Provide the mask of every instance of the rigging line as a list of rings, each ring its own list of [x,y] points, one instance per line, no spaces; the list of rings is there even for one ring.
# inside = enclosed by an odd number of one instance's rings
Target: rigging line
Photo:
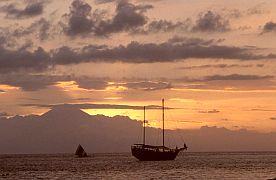
[[[171,141],[171,138],[174,144],[171,145],[176,145],[177,143],[176,139],[177,139],[175,132],[176,131],[169,131],[171,132],[169,138],[170,138],[169,141]],[[172,117],[171,112],[170,110],[167,110],[167,116],[170,118],[167,118],[169,122],[173,123],[175,128],[176,129],[177,129],[176,124]]]
[[[152,115],[153,118],[154,116],[154,120],[156,124],[155,125],[155,131],[152,131],[152,137],[156,137],[153,142],[157,145],[160,145],[161,139],[160,137],[162,132],[160,132],[159,123],[161,122],[159,121],[160,117],[159,110],[152,110],[153,117]],[[157,128],[156,126],[157,124]]]
[[[177,134],[179,136],[177,137],[181,139],[179,140],[183,142],[181,142],[182,144],[186,141],[183,140],[186,138],[183,138],[183,134],[181,132],[182,130],[175,125],[180,124],[181,124],[178,118],[176,118],[178,119],[173,121],[174,123],[174,125],[176,132],[178,133],[174,134],[176,137],[176,134]],[[171,113],[172,112],[168,111],[168,115],[170,116],[171,119]],[[176,124],[175,122],[176,120],[177,122]]]

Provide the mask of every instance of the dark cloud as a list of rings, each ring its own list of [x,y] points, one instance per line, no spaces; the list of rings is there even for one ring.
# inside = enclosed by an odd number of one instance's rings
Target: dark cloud
[[[5,33],[6,29],[0,27],[0,43],[3,47],[3,44],[7,42],[6,31]]]
[[[143,106],[135,106],[127,105],[109,104],[94,104],[86,103],[84,104],[56,104],[52,105],[36,104],[22,104],[22,106],[40,107],[43,108],[51,108],[51,109],[59,107],[63,108],[67,108],[84,109],[126,109],[137,110],[141,110],[145,107]],[[162,106],[156,105],[150,105],[146,106],[146,109],[162,109]],[[168,107],[164,107],[167,109],[172,109],[174,108]]]
[[[41,101],[41,99],[37,98],[21,98],[21,99],[29,101]]]
[[[212,110],[206,110],[208,111],[202,110],[198,112],[200,113],[206,113],[210,114],[219,113],[221,111],[214,109]]]
[[[12,116],[7,113],[5,112],[0,112],[0,118],[5,117]]]
[[[243,12],[242,12],[238,9],[231,9],[231,11],[230,9],[228,13],[227,11],[227,16],[230,18],[239,18],[243,16]]]
[[[169,89],[173,86],[170,83],[166,82],[158,82],[146,81],[143,81],[139,82],[129,82],[123,85],[126,86],[128,88],[133,89],[147,91],[153,91],[158,90]]]
[[[255,64],[257,65],[249,64],[244,64],[246,65],[238,64],[205,64],[207,65],[191,66],[181,67],[177,69],[184,69],[182,70],[191,69],[199,69],[214,68],[222,68],[220,69],[229,68],[247,68],[258,67],[262,67],[265,65],[263,64]]]
[[[5,6],[1,8],[1,11],[6,13],[6,16],[10,18],[26,18],[41,15],[43,12],[44,7],[43,6],[45,1],[32,1],[31,3],[27,4],[27,6],[25,8],[21,9],[17,8],[15,4],[12,4]]]
[[[147,10],[153,8],[153,6],[149,5],[135,5],[130,3],[126,0],[122,0],[118,2],[116,9],[116,13],[114,16],[111,20],[101,21],[97,27],[95,33],[95,34],[100,35],[107,35],[111,33],[126,31],[130,31],[131,30],[142,26],[146,24],[147,22],[147,18],[144,14]]]
[[[271,112],[276,111],[276,110],[270,109],[254,108],[249,111],[258,111]]]
[[[16,50],[10,50],[0,46],[0,73],[16,71],[22,69],[45,70],[49,67],[56,65],[78,64],[85,62],[103,62],[112,63],[116,62],[135,63],[175,62],[191,58],[204,59],[227,59],[248,60],[271,59],[276,57],[274,54],[264,55],[252,53],[258,48],[252,47],[238,47],[222,45],[218,45],[216,40],[207,40],[192,38],[178,38],[180,37],[170,39],[166,42],[158,44],[154,43],[146,43],[132,42],[126,45],[119,45],[115,47],[110,47],[102,45],[89,45],[79,48],[73,48],[66,46],[46,52],[43,48],[40,47],[33,51],[26,50],[26,47],[22,47]]]
[[[3,84],[15,87],[18,87],[25,91],[35,91],[43,89],[49,86],[54,85],[59,81],[63,81],[70,80],[70,77],[64,76],[56,76],[38,75],[18,74],[4,74],[6,75],[1,75],[0,80],[0,84]]]
[[[276,117],[271,117],[270,120],[276,120]]]
[[[266,14],[270,12],[265,8],[265,2],[262,3],[258,4],[253,7],[252,7],[247,10],[247,14],[250,15],[257,15]]]
[[[204,81],[222,81],[220,80],[225,81],[240,81],[257,80],[267,80],[275,78],[274,77],[274,76],[265,75],[267,76],[250,75],[246,75],[236,74],[233,74],[229,75],[218,75],[208,76],[204,78]]]
[[[51,25],[49,21],[48,21],[44,18],[42,18],[37,21],[33,22],[29,27],[16,29],[12,34],[17,37],[23,37],[27,35],[33,34],[37,34],[37,35],[40,40],[44,40],[48,38],[50,34],[49,33]]]
[[[126,0],[120,0],[117,4],[115,13],[111,19],[105,18],[105,14],[98,13],[98,11],[92,12],[92,7],[87,3],[81,0],[74,0],[71,5],[70,13],[65,15],[65,18],[67,22],[63,23],[65,33],[70,36],[74,36],[79,35],[83,36],[90,35],[102,36],[106,36],[112,33],[127,31],[131,30],[144,25],[147,23],[147,18],[144,14],[147,10],[153,8],[151,5],[135,5],[130,3]]]
[[[123,45],[111,48],[104,46],[94,46],[89,45],[84,47],[80,49],[73,49],[68,47],[64,47],[57,49],[53,52],[53,61],[57,64],[68,64],[84,62],[117,62],[140,63],[167,62],[170,62],[182,60],[190,58],[198,58],[203,59],[207,58],[216,59],[230,59],[249,60],[266,59],[275,58],[276,56],[272,54],[266,55],[258,55],[251,52],[257,48],[250,47],[239,47],[219,45],[213,43],[213,41],[208,41],[201,39],[191,39],[187,38],[176,41],[169,40],[166,42],[158,44],[152,43],[146,43],[132,42],[125,46]]]
[[[81,0],[74,0],[71,5],[70,9],[70,13],[64,15],[65,17],[68,21],[65,27],[64,28],[65,33],[68,35],[74,36],[77,35],[82,35],[90,33],[93,29],[94,27],[94,23],[95,23],[91,16],[92,16],[91,13],[92,7],[87,3]]]
[[[228,20],[223,18],[222,16],[211,11],[209,11],[204,14],[200,14],[197,20],[196,19],[196,23],[192,29],[192,31],[198,32],[196,31],[205,32],[222,32],[229,31],[230,29],[230,25]]]
[[[31,51],[26,50],[26,48],[22,48],[15,50],[10,50],[0,46],[0,55],[1,53],[0,60],[0,73],[3,73],[17,71],[21,69],[26,69],[45,70],[50,64],[50,54],[44,51],[44,49],[40,47],[35,50],[31,52]]]
[[[95,3],[98,4],[102,4],[114,2],[117,0],[95,0]]]
[[[135,29],[133,30],[132,34],[138,33],[145,34],[152,33],[163,32],[180,31],[186,31],[190,28],[191,24],[191,20],[190,19],[186,19],[188,20],[182,22],[180,21],[175,22],[166,20],[158,20],[152,21],[144,27]]]
[[[79,88],[81,88],[89,90],[93,89],[94,90],[103,90],[107,88],[109,86],[113,86],[118,87],[122,86],[128,88],[128,89],[132,89],[146,91],[153,91],[167,89],[171,88],[172,86],[170,83],[166,82],[151,81],[147,81],[129,82],[131,81],[125,82],[113,82],[113,84],[109,84],[108,79],[109,78],[96,78],[86,77],[82,76],[84,77],[78,77],[73,79],[71,79],[75,81]]]
[[[35,91],[39,90],[44,89],[50,86],[57,85],[58,82],[63,82],[74,81],[76,85],[80,88],[86,89],[89,90],[105,90],[108,85],[107,79],[99,78],[88,77],[84,76],[80,77],[61,75],[36,75],[17,73],[12,73],[14,74],[9,74],[1,75],[0,80],[0,84],[3,84],[15,87],[18,87],[25,91]]]
[[[75,78],[74,80],[80,89],[81,88],[91,90],[91,89],[96,90],[102,90],[106,89],[107,86],[108,88],[108,83],[107,79],[98,78],[84,77],[78,77],[80,78]]]
[[[5,93],[6,91],[0,89],[0,93]]]
[[[9,85],[9,86],[18,87],[25,91],[35,91],[39,90],[44,89],[50,86],[56,85],[60,82],[64,82],[73,81],[75,85],[76,85],[80,88],[88,90],[104,90],[109,87],[120,87],[122,86],[131,89],[146,91],[151,91],[167,89],[172,87],[171,83],[159,81],[152,82],[154,81],[147,81],[131,82],[130,80],[123,82],[114,82],[114,79],[112,84],[109,84],[110,78],[98,78],[86,76],[74,77],[76,76],[56,75],[36,75],[17,73],[13,73],[11,74],[4,74],[0,76],[0,84]],[[32,99],[35,100],[37,99]]]
[[[253,75],[231,74],[229,75],[220,75],[204,76],[206,77],[192,79],[187,77],[184,77],[177,79],[174,80],[174,87],[178,88],[191,89],[212,90],[223,90],[227,91],[227,90],[231,91],[244,90],[252,91],[250,90],[275,90],[275,85],[274,78],[273,76],[265,75],[263,76]]]
[[[185,123],[189,123],[202,124],[204,122],[198,121],[190,121],[182,120],[178,122]]]
[[[269,22],[268,22],[264,25],[263,29],[263,33],[270,32],[276,32],[276,23],[275,23],[271,21]]]
[[[91,98],[73,98],[75,99],[71,99],[74,101],[91,101]]]
[[[80,77],[61,75],[36,75],[17,73],[13,73],[11,74],[5,74],[1,75],[0,80],[0,84],[3,84],[15,87],[18,87],[25,91],[35,91],[47,88],[47,87],[55,85],[59,82],[63,82],[74,81],[76,85],[80,88],[86,89],[89,90],[103,90],[108,86],[108,82],[104,79],[100,78],[99,79],[91,77]]]

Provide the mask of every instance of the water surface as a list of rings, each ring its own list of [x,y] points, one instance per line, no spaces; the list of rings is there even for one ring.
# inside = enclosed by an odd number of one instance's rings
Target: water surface
[[[175,161],[151,162],[139,162],[129,153],[99,154],[90,154],[92,157],[84,158],[76,158],[71,154],[32,155],[0,155],[0,179],[169,179],[256,179],[267,179],[276,178],[276,152],[246,152],[224,153],[195,153],[186,152],[179,154]]]

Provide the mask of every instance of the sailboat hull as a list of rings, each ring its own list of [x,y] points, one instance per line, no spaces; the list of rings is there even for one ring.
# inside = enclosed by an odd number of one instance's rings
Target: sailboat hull
[[[162,113],[163,125],[163,144],[162,146],[158,146],[146,145],[145,142],[145,129],[146,125],[145,112],[145,106],[144,109],[144,127],[143,140],[143,144],[135,144],[131,146],[132,155],[141,161],[161,161],[174,160],[180,151],[185,150],[187,150],[187,148],[185,144],[184,143],[184,147],[179,149],[177,147],[174,149],[169,148],[164,145],[165,144],[164,139],[165,141],[164,135],[165,137],[164,120],[164,112],[165,108],[164,103],[164,99],[162,99],[162,107],[163,115]]]
[[[169,148],[164,149],[159,147],[150,146],[150,148],[141,146],[143,147],[132,146],[131,151],[132,151],[132,155],[141,161],[161,161],[174,160],[178,154],[180,150],[181,149],[167,149]]]

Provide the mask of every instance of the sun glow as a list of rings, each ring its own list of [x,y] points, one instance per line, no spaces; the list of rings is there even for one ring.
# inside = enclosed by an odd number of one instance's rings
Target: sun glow
[[[4,91],[9,90],[17,90],[20,88],[16,87],[15,87],[7,85],[1,85],[0,83],[0,89]],[[3,91],[2,93],[4,93]]]
[[[143,115],[142,111],[138,110],[121,109],[81,109],[85,112],[91,115],[97,115],[99,114],[104,115],[109,117],[113,117],[118,115],[121,116],[127,116],[131,118],[132,119],[138,120],[142,120],[143,119]]]
[[[123,98],[121,97],[107,97],[103,99],[107,100],[118,100]]]
[[[64,90],[62,91],[70,91],[77,90],[81,90],[78,86],[75,81],[60,81],[62,82],[57,82],[56,86],[62,89]]]

